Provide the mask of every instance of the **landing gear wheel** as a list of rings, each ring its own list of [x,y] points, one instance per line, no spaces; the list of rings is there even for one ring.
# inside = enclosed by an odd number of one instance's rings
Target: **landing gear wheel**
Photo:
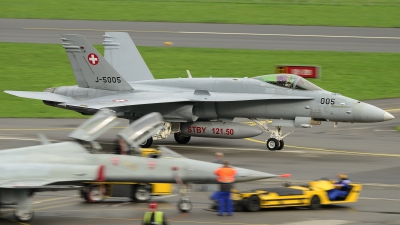
[[[260,206],[260,200],[258,196],[254,195],[252,196],[247,199],[246,199],[245,203],[244,207],[245,205],[246,210],[250,212],[254,212],[259,211],[261,207]]]
[[[34,216],[34,212],[33,211],[27,212],[21,213],[23,212],[18,212],[16,209],[14,212],[14,216],[15,220],[19,221],[20,222],[28,222],[32,220]]]
[[[309,209],[315,210],[320,208],[321,206],[320,198],[316,195],[315,195],[311,198],[310,202]]]
[[[134,185],[133,188],[131,199],[136,202],[145,202],[150,200],[151,196],[151,188],[150,188],[145,185]]]
[[[191,137],[191,136],[182,135],[179,131],[179,133],[175,133],[174,135],[175,141],[179,144],[186,144],[190,141]]]
[[[192,204],[189,199],[182,199],[178,202],[177,206],[178,210],[180,210],[182,212],[189,212],[192,208]]]
[[[105,198],[105,194],[101,187],[98,185],[91,185],[93,186],[89,186],[88,191],[86,194],[85,200],[86,200],[91,203],[103,201]]]
[[[279,140],[279,147],[276,149],[279,150],[283,149],[284,145],[284,141],[283,140]]]
[[[279,142],[278,140],[274,138],[271,138],[267,140],[266,145],[269,150],[274,151],[278,149],[279,147]]]
[[[151,146],[153,143],[153,138],[151,137],[148,139],[140,145],[142,148],[147,148],[151,147]]]

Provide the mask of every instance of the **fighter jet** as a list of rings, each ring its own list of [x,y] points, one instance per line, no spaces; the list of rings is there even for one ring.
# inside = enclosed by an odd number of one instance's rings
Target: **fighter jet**
[[[314,125],[318,125],[323,121],[341,122],[360,123],[380,122],[390,120],[394,118],[391,114],[372,105],[335,93],[323,89],[299,76],[291,74],[278,74],[262,75],[249,78],[194,78],[188,73],[189,78],[155,79],[132,41],[127,33],[107,32],[104,41],[106,60],[82,35],[62,35],[62,43],[67,53],[78,85],[48,88],[43,92],[17,91],[4,91],[7,93],[21,97],[42,100],[47,105],[76,111],[85,115],[94,114],[98,109],[108,108],[117,112],[117,116],[133,121],[151,112],[160,112],[165,122],[162,130],[144,143],[142,147],[149,147],[154,140],[165,139],[172,133],[177,143],[186,145],[190,140],[191,136],[202,137],[225,138],[231,139],[253,137],[265,132],[271,134],[266,143],[268,150],[281,150],[284,146],[284,139],[288,134],[282,135],[282,127],[310,128]],[[247,118],[255,122],[256,126],[250,126],[232,121],[236,118]]]
[[[176,153],[171,155],[172,150],[164,148],[161,156],[157,158],[148,158],[135,156],[138,145],[159,131],[163,124],[163,120],[160,114],[156,113],[146,115],[118,133],[119,140],[125,143],[123,150],[123,155],[105,154],[98,143],[93,140],[117,124],[115,113],[109,110],[101,110],[80,126],[69,135],[74,141],[55,143],[50,143],[46,138],[42,136],[42,145],[0,151],[0,208],[11,206],[16,208],[14,214],[17,220],[23,222],[30,221],[33,217],[33,211],[28,198],[37,192],[46,191],[67,190],[80,189],[83,182],[88,181],[111,182],[162,183],[175,183],[179,181],[181,185],[189,183],[202,183],[213,184],[218,183],[213,171],[221,165],[188,159]],[[276,175],[240,168],[236,168],[238,172],[237,181],[241,182],[275,177]],[[179,203],[182,211],[188,211],[191,207],[190,199],[183,194]],[[139,184],[132,189],[140,190]]]

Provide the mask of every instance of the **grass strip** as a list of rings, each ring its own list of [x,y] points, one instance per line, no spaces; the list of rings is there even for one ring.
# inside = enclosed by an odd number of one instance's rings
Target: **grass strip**
[[[148,0],[137,1],[129,0],[115,0],[111,1],[101,0],[73,0],[65,1],[43,0],[1,0],[0,18],[30,18],[53,19],[94,20],[135,21],[180,22],[215,23],[252,24],[295,25],[338,26],[373,27],[400,27],[400,0],[317,0],[288,0],[284,1],[254,0],[230,1],[222,0],[218,1],[202,0],[193,1],[183,0],[166,0],[162,1]]]
[[[139,50],[153,74],[157,78],[168,78],[187,77],[186,70],[190,70],[193,77],[253,77],[258,75],[275,73],[275,64],[292,64],[319,65],[322,69],[322,79],[311,81],[327,90],[360,100],[400,97],[400,89],[396,86],[400,69],[400,54],[392,53],[335,52],[309,51],[278,51],[256,50],[211,49],[199,48],[139,47]],[[41,101],[16,97],[4,93],[3,90],[42,91],[47,88],[59,86],[76,85],[75,79],[67,56],[61,45],[53,44],[36,44],[0,43],[1,52],[0,57],[1,66],[0,71],[0,117],[80,117],[76,112],[69,111],[46,106]],[[102,46],[96,46],[100,52],[104,52]]]

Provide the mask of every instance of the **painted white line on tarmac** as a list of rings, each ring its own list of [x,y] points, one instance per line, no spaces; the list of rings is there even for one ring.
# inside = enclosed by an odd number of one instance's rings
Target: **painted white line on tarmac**
[[[167,146],[175,148],[183,148],[188,149],[192,148],[205,149],[211,149],[216,150],[214,149],[223,150],[242,151],[247,151],[266,152],[272,152],[269,150],[258,149],[244,148],[234,148],[224,147],[206,146],[186,146],[168,145],[164,145],[162,146]],[[304,151],[291,150],[285,151],[287,150],[281,152],[286,153],[304,153]]]
[[[364,197],[359,197],[359,199],[366,200],[378,200],[393,201],[400,201],[400,199],[396,199],[384,198],[378,198]]]
[[[149,33],[169,33],[174,34],[172,33],[179,34],[200,34],[223,35],[227,35],[250,36],[267,36],[290,37],[307,37],[330,38],[340,38],[363,39],[383,39],[400,40],[400,37],[393,37],[371,36],[359,36],[337,35],[329,35],[307,34],[289,34],[267,33],[250,33],[228,32],[206,32],[208,31],[203,32],[197,31],[181,31],[149,30],[132,30],[128,29],[115,30],[97,29],[75,28],[51,28],[45,27],[41,28],[33,27],[26,27],[22,29],[31,30],[48,30],[71,31],[90,31],[107,32],[105,31],[112,32],[126,32]]]

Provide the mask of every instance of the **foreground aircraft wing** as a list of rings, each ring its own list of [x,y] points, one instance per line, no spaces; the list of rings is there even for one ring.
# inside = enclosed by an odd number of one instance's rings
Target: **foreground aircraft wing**
[[[5,93],[20,97],[25,98],[35,99],[48,101],[59,102],[65,102],[74,101],[75,99],[65,96],[52,93],[48,92],[40,92],[20,91],[10,91],[6,90]]]
[[[128,82],[144,80],[155,80],[149,69],[128,33],[122,32],[105,32],[103,46],[104,44],[104,57],[111,66]]]

